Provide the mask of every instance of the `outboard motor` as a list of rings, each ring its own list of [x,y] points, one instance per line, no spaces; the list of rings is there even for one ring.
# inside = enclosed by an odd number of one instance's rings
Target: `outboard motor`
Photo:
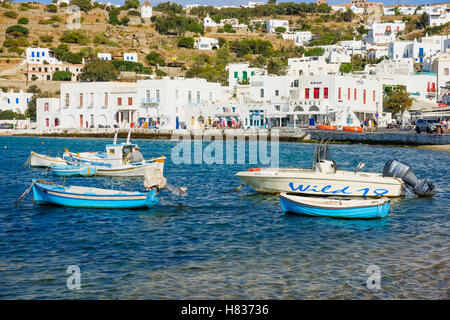
[[[431,195],[433,189],[435,188],[433,184],[429,183],[429,179],[418,179],[416,175],[412,171],[409,165],[398,160],[390,160],[386,162],[383,171],[383,176],[390,177],[396,177],[401,178],[406,185],[409,186],[416,195],[423,196]]]

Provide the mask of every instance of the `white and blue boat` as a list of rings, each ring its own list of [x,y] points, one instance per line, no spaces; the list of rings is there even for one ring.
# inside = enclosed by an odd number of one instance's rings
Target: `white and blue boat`
[[[50,168],[56,176],[91,176],[95,175],[97,171],[96,167],[92,166],[87,166],[75,165],[67,164],[65,165],[51,165]]]
[[[338,199],[314,197],[307,197],[282,193],[280,195],[280,200],[282,208],[285,212],[295,213],[304,215],[325,217],[351,219],[371,219],[384,218],[389,214],[390,206],[390,202],[388,198],[372,199]]]
[[[77,186],[65,186],[54,184],[49,182],[33,180],[32,188],[33,190],[34,202],[37,204],[45,204],[71,207],[88,208],[117,209],[146,208],[152,207],[158,203],[159,199],[157,192],[153,189],[147,192],[132,192],[117,190]]]

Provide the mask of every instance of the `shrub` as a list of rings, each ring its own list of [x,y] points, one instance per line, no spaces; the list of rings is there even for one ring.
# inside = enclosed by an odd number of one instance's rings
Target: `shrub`
[[[30,31],[26,28],[20,25],[13,25],[15,26],[11,26],[6,29],[6,34],[8,34],[10,36],[16,37],[20,37],[27,36],[29,32]]]
[[[72,77],[72,73],[69,71],[56,71],[53,73],[52,80],[55,81],[71,81]]]
[[[53,41],[53,36],[47,35],[42,35],[44,36],[39,36],[40,41],[43,42],[44,42],[48,43]]]
[[[155,72],[156,75],[160,77],[166,76],[168,74],[163,71],[159,69],[156,69]]]
[[[142,64],[140,63],[130,61],[114,60],[112,62],[115,68],[119,71],[131,71],[138,72],[136,73],[142,72],[143,68],[144,68]]]
[[[91,41],[90,40],[83,30],[77,29],[79,30],[73,30],[65,32],[63,36],[61,36],[60,40],[61,42],[70,43],[74,43],[83,44],[83,45],[87,44]]]
[[[146,60],[148,64],[156,66],[157,65],[161,66],[165,66],[166,65],[165,61],[160,55],[158,52],[153,51],[146,56]]]
[[[132,16],[140,16],[140,13],[138,11],[134,10],[131,10],[127,12],[127,15]]]
[[[23,17],[19,19],[18,19],[17,23],[20,24],[24,25],[28,24],[29,20],[27,18]]]
[[[190,37],[181,37],[178,42],[178,47],[193,48],[194,46],[195,41],[194,38]]]
[[[46,11],[56,13],[57,11],[57,6],[53,4],[50,4],[46,6]]]
[[[284,33],[286,32],[286,28],[284,27],[277,27],[275,30],[276,33]]]
[[[9,18],[13,19],[17,19],[18,15],[18,13],[14,11],[5,11],[3,15]]]

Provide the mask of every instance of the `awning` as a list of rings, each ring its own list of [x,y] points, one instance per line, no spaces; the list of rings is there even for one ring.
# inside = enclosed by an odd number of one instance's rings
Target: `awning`
[[[419,100],[413,100],[412,107],[411,105],[410,111],[422,111],[420,112],[427,111],[431,111],[434,109],[440,108],[436,102]]]

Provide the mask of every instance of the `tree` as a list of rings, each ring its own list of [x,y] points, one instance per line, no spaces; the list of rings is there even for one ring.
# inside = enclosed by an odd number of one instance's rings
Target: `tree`
[[[343,73],[350,73],[352,70],[352,64],[350,63],[342,63],[340,66],[339,71]]]
[[[70,5],[75,5],[79,7],[81,11],[87,12],[91,10],[92,8],[91,0],[71,0],[70,3]]]
[[[287,65],[287,61],[280,59],[274,58],[276,59],[270,59],[270,60],[267,66],[267,70],[268,74],[281,75],[285,75],[286,73]]]
[[[286,28],[284,27],[277,27],[275,30],[276,33],[284,33],[286,32]]]
[[[165,61],[161,56],[159,52],[153,51],[146,56],[146,60],[148,64],[155,66],[164,66],[166,65]]]
[[[27,18],[23,17],[19,19],[18,19],[17,23],[20,24],[24,25],[28,24],[29,20]]]
[[[181,37],[178,42],[178,47],[193,48],[194,46],[195,41],[194,38],[190,37]]]
[[[29,30],[26,28],[20,25],[13,25],[15,26],[11,26],[6,29],[6,34],[10,35],[8,36],[19,37],[28,36]]]
[[[80,75],[80,79],[82,82],[105,81],[112,81],[117,80],[118,72],[115,68],[111,61],[106,61],[92,55],[87,61]]]
[[[426,12],[423,12],[421,16],[419,18],[416,23],[416,27],[419,29],[423,29],[424,28],[428,25],[428,16]]]
[[[12,19],[16,19],[18,17],[18,13],[14,11],[7,11],[2,14],[7,17]]]
[[[413,100],[407,91],[405,86],[398,85],[398,86],[389,87],[385,88],[385,92],[383,96],[383,106],[388,110],[394,114],[403,113],[404,111],[409,110],[412,104]]]
[[[56,71],[53,73],[52,80],[53,81],[71,81],[72,77],[72,73],[69,71]]]
[[[342,13],[342,17],[344,21],[348,22],[352,22],[355,16],[355,13],[349,8],[344,12]]]

